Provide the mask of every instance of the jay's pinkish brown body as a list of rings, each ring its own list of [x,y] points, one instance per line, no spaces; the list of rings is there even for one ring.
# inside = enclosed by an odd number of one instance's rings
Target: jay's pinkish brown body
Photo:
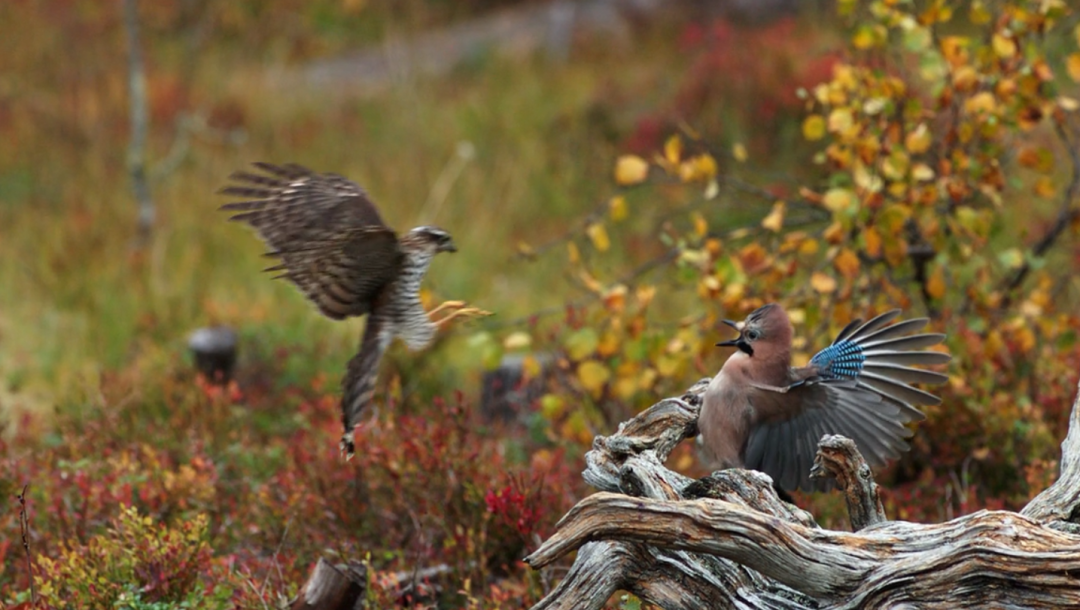
[[[942,383],[947,376],[907,366],[913,364],[934,364],[949,361],[949,355],[931,351],[914,351],[942,342],[943,334],[907,334],[925,325],[926,319],[910,320],[887,326],[900,312],[887,312],[863,324],[859,320],[848,325],[831,345],[817,354],[806,367],[791,368],[792,327],[788,315],[779,305],[770,304],[756,310],[743,323],[726,322],[741,333],[737,339],[719,344],[738,347],[707,387],[699,417],[699,428],[704,451],[716,468],[749,468],[768,473],[781,488],[789,490],[822,488],[808,479],[818,441],[824,434],[841,434],[852,439],[871,465],[880,466],[909,448],[904,440],[912,434],[903,424],[925,418],[914,405],[938,404],[939,398],[907,385],[911,383]]]

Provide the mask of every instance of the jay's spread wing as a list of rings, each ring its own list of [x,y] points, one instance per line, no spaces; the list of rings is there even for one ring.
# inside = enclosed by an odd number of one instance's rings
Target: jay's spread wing
[[[945,363],[950,359],[948,354],[932,351],[915,351],[941,343],[944,338],[941,334],[907,334],[925,326],[927,319],[914,319],[887,326],[900,312],[896,310],[882,314],[861,325],[860,320],[848,325],[831,345],[814,356],[807,367],[793,371],[794,384],[783,388],[756,386],[750,397],[751,403],[776,404],[778,393],[784,395],[782,402],[796,407],[798,413],[792,417],[790,409],[755,407],[758,412],[766,415],[751,432],[745,455],[746,466],[767,473],[784,489],[822,490],[831,486],[830,481],[810,480],[809,474],[821,437],[826,434],[840,434],[852,439],[871,466],[880,466],[909,449],[906,440],[912,433],[904,424],[926,418],[917,406],[939,404],[940,398],[908,385],[914,383],[941,384],[948,376],[908,366]]]

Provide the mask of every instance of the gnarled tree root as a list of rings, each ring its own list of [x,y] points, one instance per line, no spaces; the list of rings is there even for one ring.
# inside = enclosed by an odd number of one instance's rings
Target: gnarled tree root
[[[809,514],[779,499],[765,474],[729,469],[695,482],[662,466],[676,444],[694,435],[704,379],[678,399],[665,399],[621,426],[615,435],[597,438],[586,459],[585,480],[602,491],[579,502],[560,522],[556,533],[525,560],[538,569],[577,549],[579,553],[568,575],[534,609],[601,608],[613,593],[623,589],[666,609],[715,608],[976,608],[999,607],[1046,608],[1080,607],[1080,510],[1080,399],[1074,404],[1059,480],[1020,512],[982,511],[938,525],[887,521],[868,466],[851,441],[832,435],[821,439],[814,475],[834,477],[847,502],[853,533],[820,529]]]

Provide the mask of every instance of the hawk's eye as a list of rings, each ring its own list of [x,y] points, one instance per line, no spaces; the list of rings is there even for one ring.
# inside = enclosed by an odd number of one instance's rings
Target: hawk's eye
[[[757,329],[749,329],[746,334],[748,340],[755,341],[761,337],[761,332]]]

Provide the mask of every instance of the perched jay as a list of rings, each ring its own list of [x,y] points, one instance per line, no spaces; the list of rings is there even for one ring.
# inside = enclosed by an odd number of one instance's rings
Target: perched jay
[[[905,440],[913,434],[903,424],[926,418],[916,406],[940,404],[940,398],[908,385],[912,383],[940,384],[948,379],[945,375],[908,366],[947,363],[950,355],[933,351],[916,351],[943,342],[943,334],[909,334],[928,323],[924,317],[886,326],[900,314],[899,310],[888,311],[864,323],[859,319],[847,325],[830,346],[817,353],[806,367],[791,368],[792,328],[787,312],[778,304],[768,304],[752,312],[744,322],[723,321],[740,332],[737,338],[716,345],[737,347],[711,382],[704,395],[698,422],[705,455],[719,468],[748,468],[767,473],[782,490],[828,489],[829,483],[808,478],[819,441],[824,434],[840,434],[852,439],[871,466],[880,466],[909,448]]]

